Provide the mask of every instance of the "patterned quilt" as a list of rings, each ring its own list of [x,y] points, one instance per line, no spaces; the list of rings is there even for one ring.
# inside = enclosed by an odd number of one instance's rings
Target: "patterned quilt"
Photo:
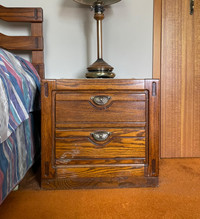
[[[31,112],[40,109],[40,78],[32,64],[22,58],[0,48],[0,126],[0,205],[6,197],[12,190],[22,179],[27,171],[33,164],[38,147],[39,143],[39,137],[35,131],[34,124],[38,119],[36,120],[31,116]]]
[[[40,85],[40,81],[39,76],[36,71],[33,67],[32,64],[22,58],[2,49],[0,49],[0,91],[1,95],[0,100],[0,143],[6,140],[11,134],[24,120],[28,119],[28,113],[34,110],[39,106],[38,102],[35,102],[36,98],[36,95],[39,95]]]

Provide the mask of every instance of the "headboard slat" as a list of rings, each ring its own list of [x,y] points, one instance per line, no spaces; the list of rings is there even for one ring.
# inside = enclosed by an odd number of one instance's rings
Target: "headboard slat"
[[[42,22],[43,20],[43,16],[42,9],[40,8],[7,8],[0,5],[0,19],[5,20],[3,21],[18,22]]]
[[[9,22],[23,22],[30,23],[31,25],[31,31],[30,36],[8,36],[1,33],[0,34],[0,47],[4,49],[18,51],[31,51],[32,55],[32,63],[38,72],[42,80],[45,76],[44,69],[44,64],[43,41],[43,12],[42,8],[10,8],[0,5],[0,19]]]
[[[5,49],[12,50],[17,50],[21,51],[26,50],[24,51],[31,50],[29,51],[33,50],[38,51],[43,50],[43,39],[42,37],[24,36],[8,36],[0,33],[0,47]]]

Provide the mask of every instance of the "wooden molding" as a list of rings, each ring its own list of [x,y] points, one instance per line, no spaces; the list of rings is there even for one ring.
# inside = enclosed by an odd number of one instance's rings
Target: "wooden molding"
[[[162,22],[161,17],[162,19],[162,0],[154,0],[154,13],[153,20],[154,18],[153,25],[153,78],[157,78],[158,79],[160,78],[161,70],[161,38]]]

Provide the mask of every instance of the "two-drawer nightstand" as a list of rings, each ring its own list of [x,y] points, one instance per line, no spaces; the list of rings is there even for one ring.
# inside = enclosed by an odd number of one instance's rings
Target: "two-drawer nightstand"
[[[159,119],[160,103],[159,80],[105,79],[66,79],[64,80],[43,80],[42,83],[42,156],[42,187],[50,189],[92,188],[133,187],[156,186],[158,183],[159,159]]]

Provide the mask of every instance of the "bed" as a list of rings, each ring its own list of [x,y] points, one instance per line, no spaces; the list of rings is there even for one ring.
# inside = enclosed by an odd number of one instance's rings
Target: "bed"
[[[30,24],[30,36],[8,36],[0,32],[0,118],[0,204],[4,201],[8,194],[18,185],[35,161],[40,155],[40,80],[44,78],[43,38],[42,24],[43,20],[43,12],[41,8],[8,8],[0,5],[0,19],[6,22],[21,22]],[[16,54],[18,51],[23,52],[31,53],[31,62],[28,61]]]

